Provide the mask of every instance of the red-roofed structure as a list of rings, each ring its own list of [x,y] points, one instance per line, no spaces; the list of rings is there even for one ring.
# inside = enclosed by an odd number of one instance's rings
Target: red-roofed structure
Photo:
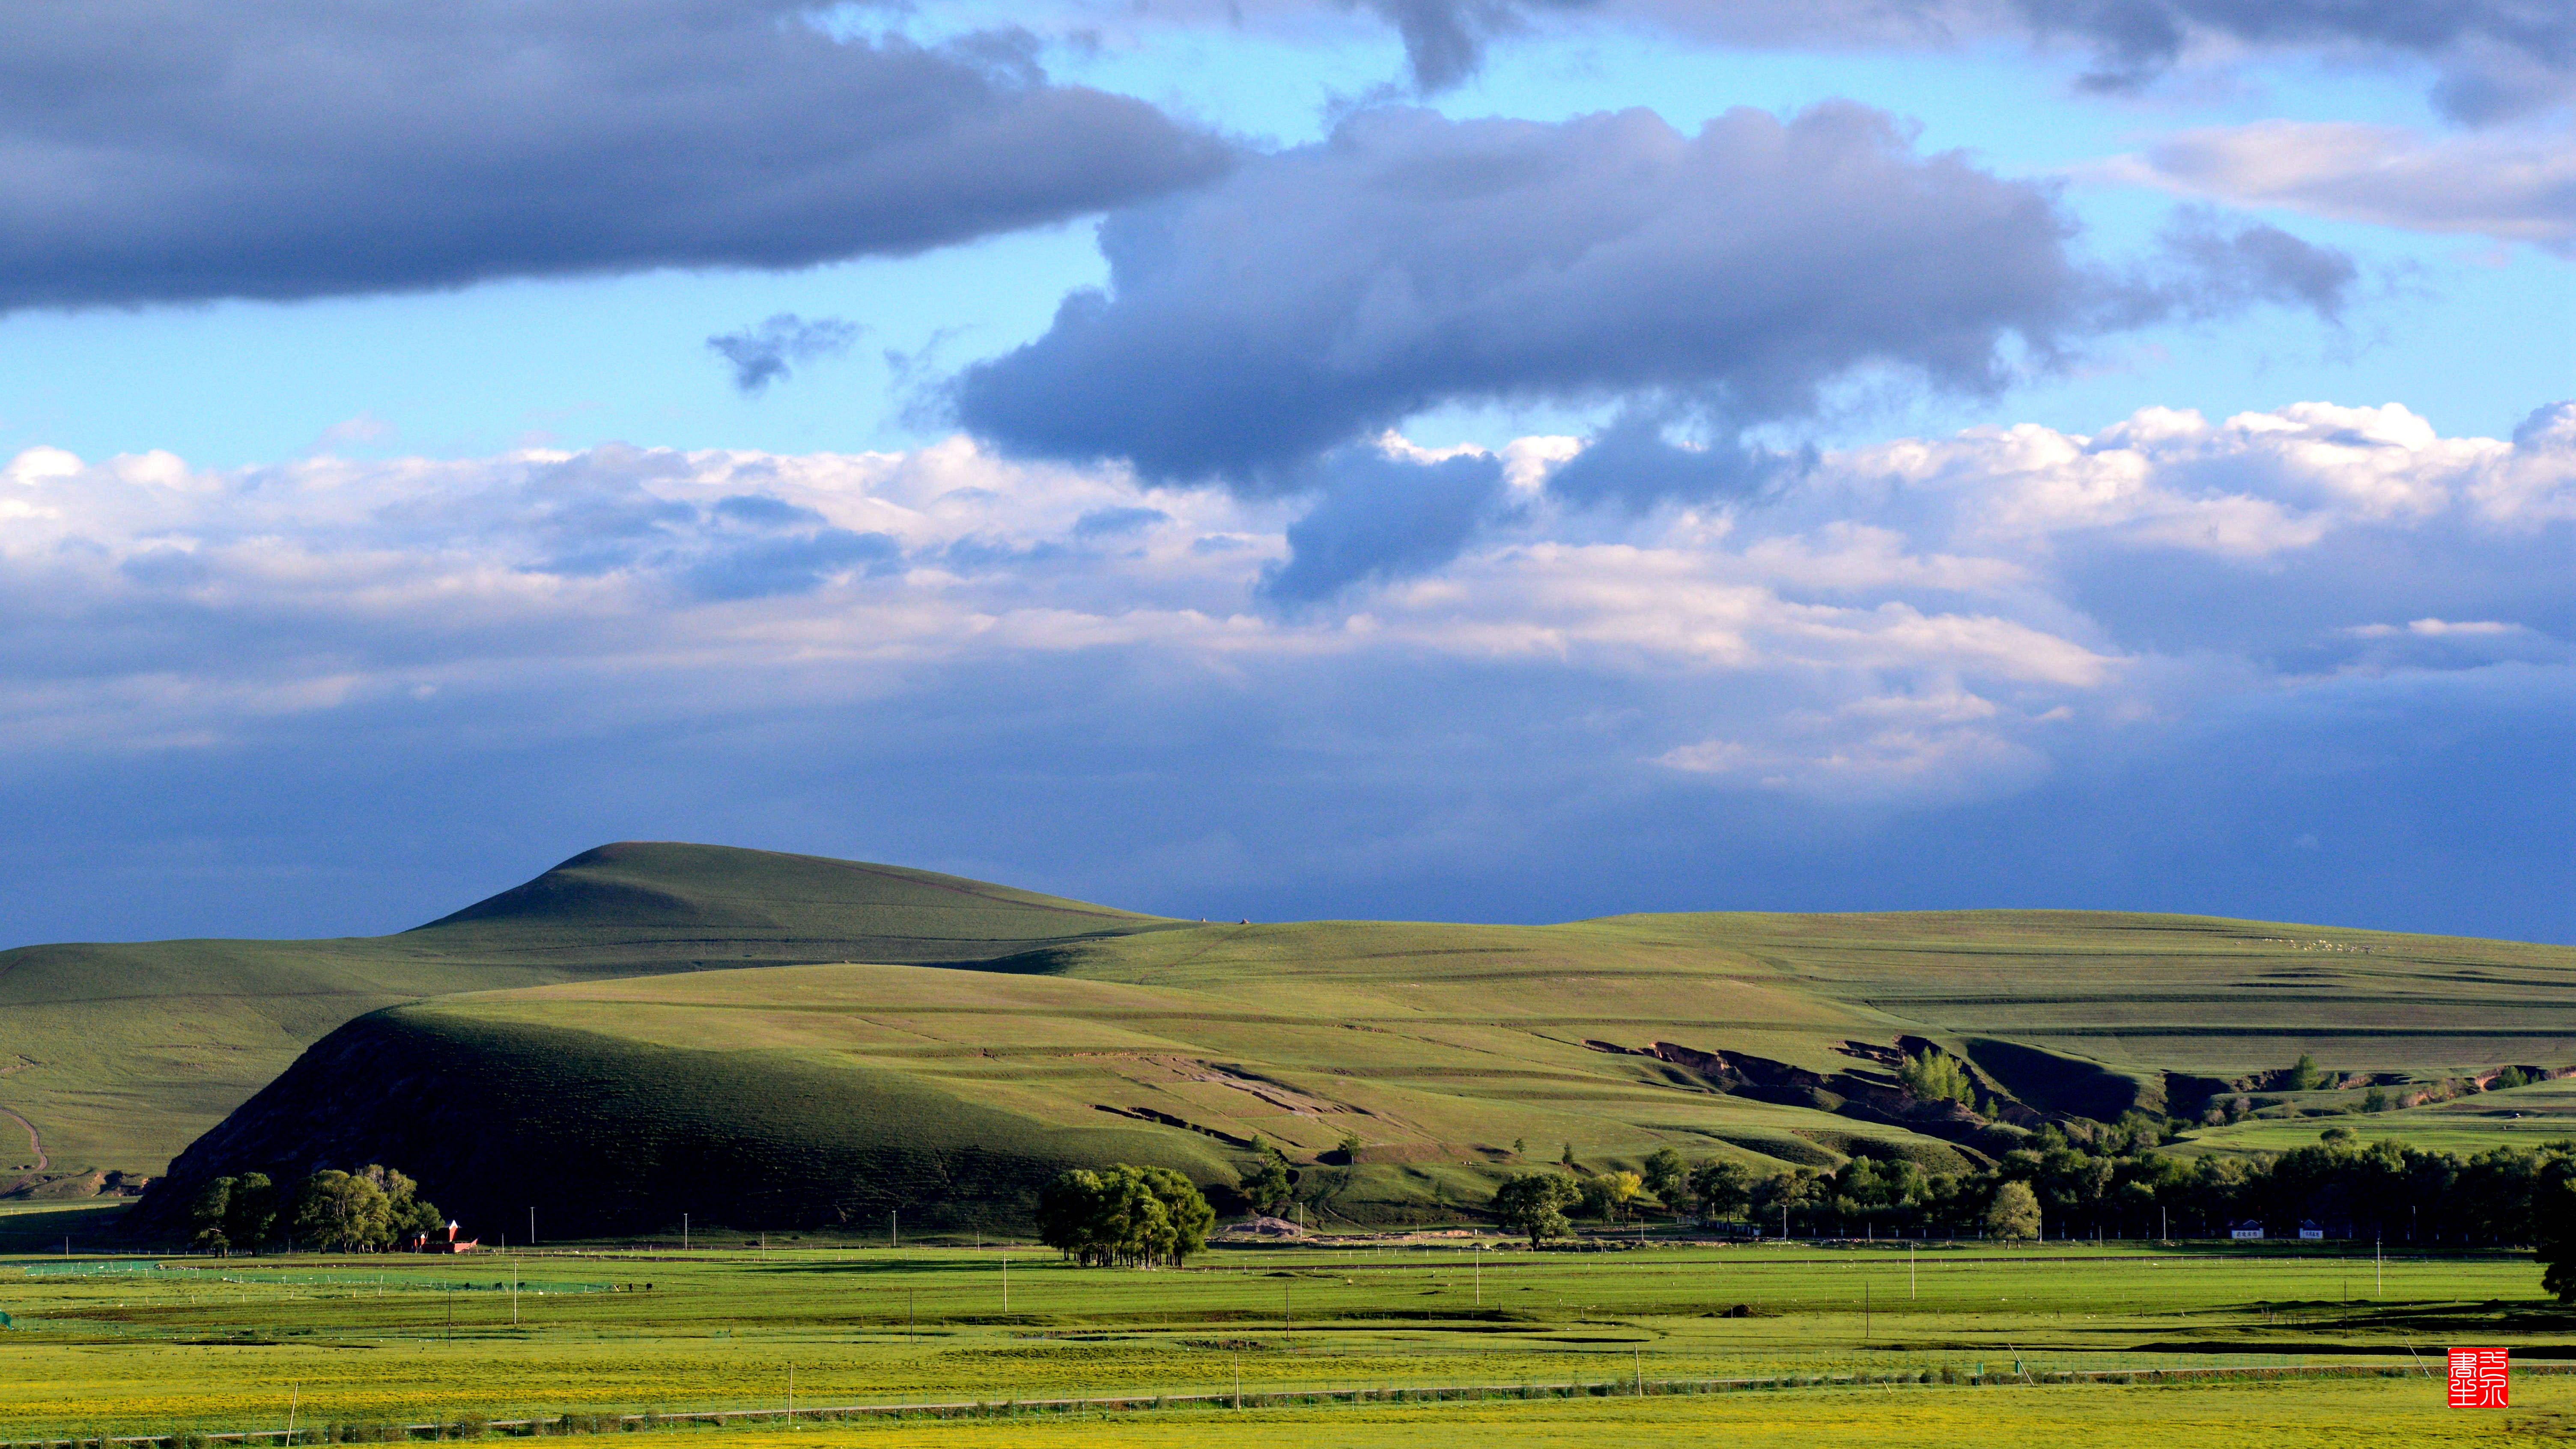
[[[479,1245],[479,1240],[459,1240],[458,1235],[460,1228],[456,1221],[451,1220],[445,1225],[443,1237],[426,1232],[414,1234],[408,1246],[410,1251],[432,1254],[458,1254],[475,1250]]]

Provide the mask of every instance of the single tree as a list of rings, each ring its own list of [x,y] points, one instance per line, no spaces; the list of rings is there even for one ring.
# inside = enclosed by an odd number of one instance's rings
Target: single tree
[[[1700,1214],[1707,1219],[1727,1218],[1743,1210],[1750,1202],[1752,1182],[1751,1173],[1741,1164],[1722,1159],[1699,1164],[1690,1173],[1689,1186]]]
[[[1577,1165],[1570,1141],[1563,1144],[1559,1161],[1560,1165],[1570,1171],[1575,1169]]]
[[[1106,1189],[1100,1174],[1086,1169],[1073,1169],[1060,1173],[1041,1187],[1036,1216],[1041,1241],[1083,1267],[1107,1263],[1112,1245],[1104,1236]]]
[[[2303,1053],[2290,1069],[2287,1085],[2287,1090],[2303,1092],[2317,1089],[2320,1071],[2311,1055]]]
[[[1649,1154],[1644,1161],[1642,1176],[1645,1188],[1659,1201],[1677,1211],[1684,1205],[1688,1179],[1687,1167],[1678,1152],[1669,1147],[1662,1147]]]
[[[1634,1171],[1618,1170],[1587,1177],[1580,1185],[1580,1193],[1587,1212],[1606,1220],[1621,1220],[1643,1190],[1642,1175]]]
[[[271,1238],[280,1209],[279,1194],[274,1183],[265,1173],[251,1172],[234,1177],[223,1222],[223,1233],[231,1248],[255,1250]]]
[[[1579,1197],[1579,1190],[1561,1175],[1542,1172],[1513,1175],[1500,1184],[1494,1195],[1493,1210],[1499,1222],[1509,1230],[1529,1236],[1533,1249],[1543,1246],[1548,1239],[1570,1236],[1571,1224],[1563,1211]]]
[[[230,1240],[224,1229],[237,1179],[230,1175],[211,1180],[201,1191],[191,1208],[191,1221],[194,1227],[193,1243],[202,1250],[212,1253],[223,1253],[229,1250]]]
[[[2030,1185],[2019,1181],[2006,1181],[1998,1187],[1985,1216],[1985,1225],[1989,1234],[1998,1239],[2011,1240],[2036,1238],[2041,1228],[2039,1203]]]
[[[1168,1168],[1146,1168],[1143,1173],[1150,1187],[1165,1204],[1172,1226],[1166,1249],[1169,1263],[1176,1267],[1183,1265],[1187,1258],[1205,1249],[1207,1235],[1214,1222],[1213,1210],[1195,1183],[1181,1173]]]
[[[1287,1161],[1276,1149],[1264,1146],[1255,1163],[1244,1171],[1237,1186],[1257,1213],[1274,1214],[1289,1201],[1293,1194],[1294,1180]]]

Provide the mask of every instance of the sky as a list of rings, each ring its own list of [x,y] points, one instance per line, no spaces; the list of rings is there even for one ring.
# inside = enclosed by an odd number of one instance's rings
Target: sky
[[[2121,909],[2576,943],[2576,11],[2523,0],[930,0],[818,8],[775,0],[464,0],[391,8],[248,0],[113,0],[15,21],[0,55],[0,819],[0,942],[370,934],[415,926],[610,839],[683,839],[901,863],[1186,917],[1549,921],[1644,910]]]

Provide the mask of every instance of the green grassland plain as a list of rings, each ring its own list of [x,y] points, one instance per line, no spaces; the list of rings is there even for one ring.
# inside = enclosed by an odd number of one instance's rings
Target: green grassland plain
[[[2538,1298],[2536,1269],[2520,1254],[2374,1257],[2347,1249],[2175,1250],[2140,1244],[1996,1250],[1977,1245],[1827,1249],[1801,1244],[1541,1254],[1418,1240],[1214,1251],[1181,1272],[1083,1271],[1026,1248],[891,1249],[794,1244],[435,1261],[398,1257],[159,1260],[200,1271],[75,1277],[40,1259],[0,1265],[0,1439],[282,1427],[291,1408],[301,1425],[783,1408],[791,1388],[799,1407],[1197,1394],[1655,1381],[1936,1371],[2015,1373],[2361,1363],[2414,1377],[2180,1387],[1794,1388],[1758,1398],[1303,1408],[1219,1427],[1204,1410],[1098,1417],[1076,1422],[803,1428],[795,1442],[1150,1443],[1221,1432],[1293,1433],[1301,1442],[1379,1444],[1406,1431],[1498,1433],[1540,1444],[1581,1430],[1661,1437],[1857,1433],[1865,1444],[1944,1426],[1963,1442],[2039,1442],[2050,1433],[2177,1425],[2181,1443],[2250,1443],[2271,1429],[2365,1442],[2395,1421],[2439,1433],[2492,1433],[2501,1420],[2440,1410],[2443,1346],[2506,1345],[2526,1364],[2565,1358],[2576,1315]],[[2576,1411],[2568,1380],[2519,1375],[2513,1388],[2524,1423]],[[648,1283],[650,1291],[572,1292],[573,1286]],[[773,1437],[726,1431],[725,1444]]]
[[[1863,1388],[1788,1398],[1760,1395],[1336,1409],[1320,1422],[1310,1410],[1250,1410],[1217,1423],[1217,1413],[943,1424],[895,1423],[727,1437],[743,1449],[901,1449],[932,1444],[951,1449],[1165,1449],[1193,1449],[1223,1435],[1265,1442],[1286,1438],[1319,1449],[1412,1449],[1434,1435],[1456,1442],[1509,1443],[1539,1449],[1595,1449],[1606,1442],[1651,1449],[1720,1443],[1757,1449],[1811,1449],[1820,1442],[1862,1449],[1920,1449],[1924,1445],[2062,1445],[2090,1440],[2190,1449],[2259,1444],[2274,1449],[2530,1444],[2563,1436],[2576,1404],[2576,1384],[2544,1379],[2518,1392],[2519,1411],[2453,1412],[2425,1384],[2385,1382],[2095,1389],[2007,1389],[1905,1395]]]

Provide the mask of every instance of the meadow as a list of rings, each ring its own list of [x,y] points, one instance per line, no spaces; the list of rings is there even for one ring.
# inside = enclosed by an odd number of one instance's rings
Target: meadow
[[[2576,1078],[2568,1076],[2395,1111],[2337,1115],[2328,1120],[2363,1142],[2394,1140],[2421,1148],[2465,1155],[2504,1145],[2530,1150],[2548,1141],[2576,1138]],[[2188,1155],[2222,1152],[2280,1151],[2313,1143],[2324,1121],[2304,1118],[2251,1118],[2233,1125],[2200,1130],[2181,1151]],[[2325,1094],[2300,1094],[2306,1099]]]
[[[1214,1250],[1182,1271],[1082,1271],[1028,1246],[869,1246],[729,1237],[723,1243],[428,1260],[385,1256],[132,1260],[159,1271],[80,1271],[95,1260],[15,1258],[0,1266],[0,1442],[81,1435],[282,1428],[291,1411],[301,1426],[783,1408],[904,1403],[1013,1403],[1062,1398],[1590,1384],[1621,1395],[1640,1382],[1782,1377],[1863,1381],[1782,1389],[1767,1396],[1257,1409],[1328,1443],[1390,1443],[1416,1424],[1509,1426],[1537,1442],[1584,1433],[1791,1435],[1853,1418],[1877,1434],[2009,1422],[2017,1434],[2144,1414],[2221,1424],[2277,1415],[2354,1433],[2439,1405],[2443,1347],[2508,1344],[2528,1366],[2563,1355],[2576,1315],[2538,1298],[2537,1271],[2525,1255],[2387,1256],[2339,1244],[2236,1249],[2133,1244],[2005,1249],[1976,1244],[1688,1246],[1535,1254],[1447,1237]],[[795,1442],[1142,1443],[1206,1432],[1206,1409],[933,1425],[806,1425]],[[2128,1388],[2047,1384],[2064,1371],[2277,1367],[2364,1364],[2398,1377]],[[2576,1410],[2562,1380],[2516,1376],[2523,1411]],[[1990,1386],[1874,1382],[1945,1370]],[[789,1433],[730,1429],[727,1443]]]

